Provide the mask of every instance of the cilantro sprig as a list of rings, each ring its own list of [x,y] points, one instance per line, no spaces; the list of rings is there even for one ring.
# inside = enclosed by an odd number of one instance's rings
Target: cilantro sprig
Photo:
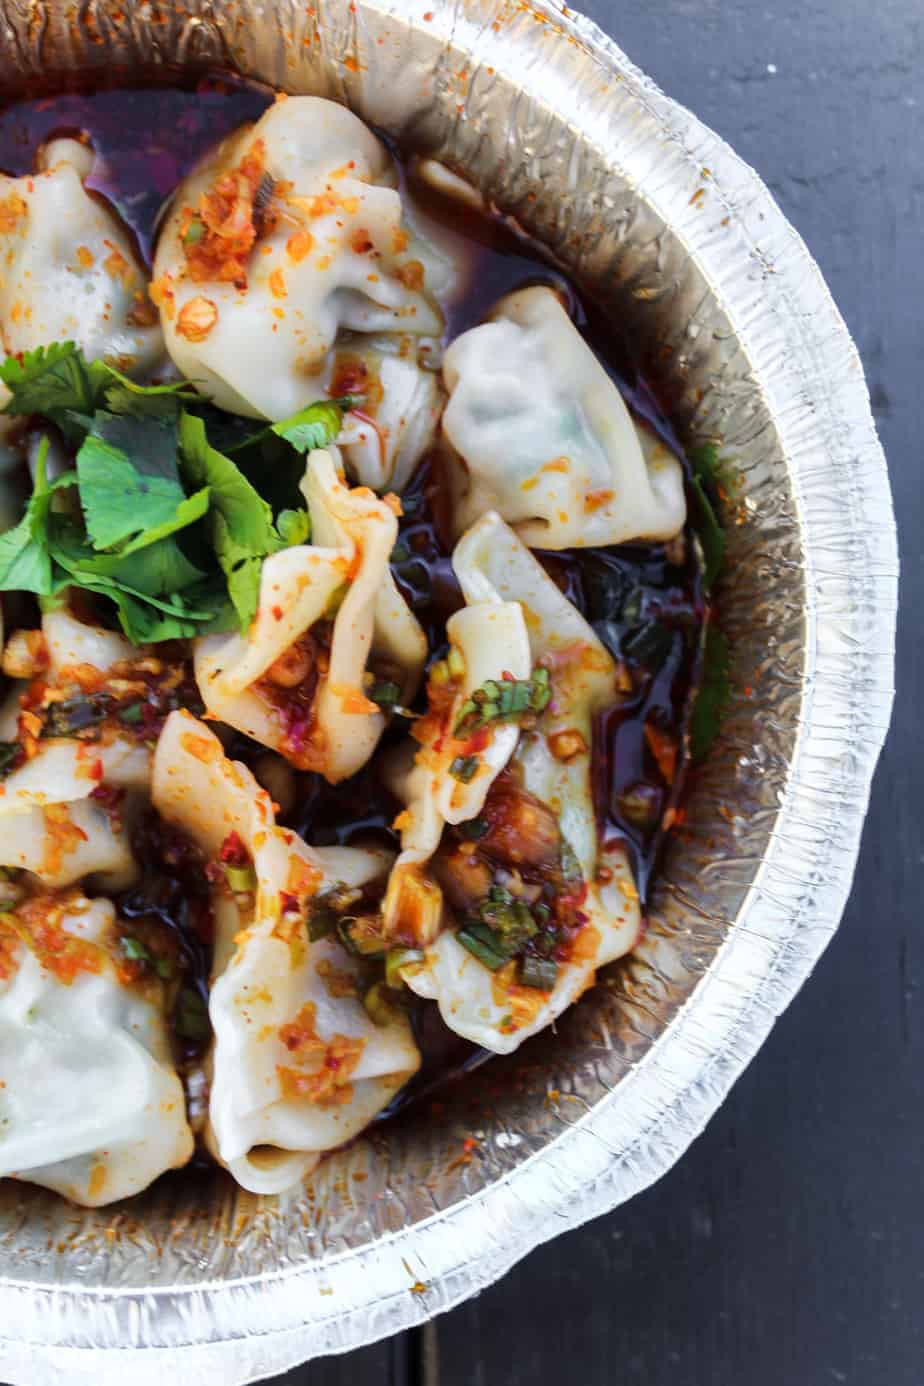
[[[702,676],[693,706],[690,727],[690,752],[694,763],[700,763],[705,759],[719,732],[722,719],[731,697],[730,669],[730,652],[727,639],[721,630],[711,622],[707,627],[704,642]]]
[[[703,585],[707,593],[711,591],[723,567],[726,547],[726,534],[717,514],[714,497],[718,489],[720,465],[718,451],[714,444],[705,444],[689,453],[692,475],[690,483],[693,499],[691,520],[702,547],[703,559]]]
[[[55,425],[76,453],[74,468],[49,480],[47,437],[38,451],[33,494],[19,524],[0,537],[0,590],[29,591],[51,603],[66,587],[79,587],[111,602],[124,633],[137,645],[239,628],[245,632],[256,614],[263,560],[281,548],[309,540],[311,527],[306,509],[281,509],[278,516],[234,460],[214,446],[208,433],[244,432],[244,421],[221,415],[186,382],[142,387],[102,361],[87,362],[73,342],[57,343],[0,363],[0,378],[12,394],[4,412],[13,415],[37,415]],[[264,431],[296,461],[307,449],[329,445],[340,431],[343,411],[352,401],[322,401]],[[245,437],[252,468],[259,471],[259,434]]]

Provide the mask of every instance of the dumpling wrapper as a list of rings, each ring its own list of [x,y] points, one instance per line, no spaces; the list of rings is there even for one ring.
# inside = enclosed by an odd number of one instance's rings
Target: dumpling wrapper
[[[397,821],[401,833],[402,851],[391,873],[383,907],[386,934],[396,937],[412,935],[422,944],[431,942],[442,921],[441,891],[425,874],[426,863],[438,848],[445,824],[468,822],[482,811],[489,790],[514,753],[521,733],[518,724],[498,722],[485,728],[477,754],[478,768],[467,783],[451,774],[452,762],[468,753],[470,745],[452,734],[464,703],[488,680],[500,681],[506,672],[517,680],[528,680],[532,671],[530,643],[520,604],[491,601],[472,604],[453,614],[446,627],[450,650],[461,655],[465,668],[445,721],[430,717],[422,723],[428,738],[421,744],[409,740],[383,767],[389,787],[406,806]]]
[[[426,952],[423,966],[404,970],[404,980],[417,995],[436,1000],[446,1025],[469,1040],[500,1054],[514,1051],[524,1039],[550,1024],[593,982],[596,969],[626,953],[637,941],[641,922],[638,893],[624,849],[614,842],[601,851],[593,806],[591,768],[593,716],[599,710],[617,701],[614,663],[595,633],[509,526],[491,512],[469,530],[454,550],[452,562],[467,602],[520,603],[524,612],[533,665],[541,660],[551,673],[552,699],[536,731],[520,737],[514,760],[521,770],[524,788],[556,811],[562,833],[578,859],[588,890],[582,908],[588,919],[577,938],[570,960],[560,964],[555,988],[547,993],[518,985],[506,968],[492,974],[446,930]],[[548,739],[562,730],[581,734],[585,749],[565,762],[553,756]]]
[[[73,340],[89,359],[104,359],[126,372],[142,373],[153,369],[164,356],[163,336],[147,297],[147,278],[130,239],[116,216],[84,186],[95,161],[91,150],[76,140],[64,138],[51,141],[42,151],[43,171],[17,178],[0,176],[0,256],[4,267],[0,282],[0,328],[6,353],[26,352],[53,342]]]
[[[312,543],[284,549],[263,562],[257,615],[247,635],[209,636],[195,642],[194,664],[197,683],[208,712],[304,768],[320,771],[331,783],[346,778],[367,763],[385,727],[385,716],[363,691],[368,660],[379,656],[402,674],[402,701],[413,699],[427,655],[426,637],[395,585],[388,562],[397,536],[397,521],[391,508],[365,488],[348,488],[339,477],[332,452],[310,453],[302,486],[312,523]],[[334,618],[328,669],[319,675],[308,728],[297,742],[280,709],[256,683],[290,646],[324,616],[334,596],[347,583],[349,587]]]
[[[119,734],[100,743],[65,737],[42,738],[34,756],[9,774],[0,785],[0,866],[28,869],[49,886],[64,887],[92,874],[97,885],[108,890],[124,889],[136,878],[137,870],[126,829],[116,832],[103,808],[89,799],[101,783],[127,791],[130,801],[148,789],[152,754],[145,745]],[[138,657],[134,646],[115,633],[83,623],[63,609],[44,614],[41,625],[49,662],[46,679],[52,685],[68,676],[68,669],[80,666],[106,672],[117,663]],[[14,684],[0,712],[0,740],[16,740],[21,686]]]
[[[152,798],[161,815],[184,830],[214,860],[229,832],[236,832],[252,856],[258,886],[252,908],[221,890],[213,892],[217,934],[209,1012],[215,1033],[207,1139],[213,1152],[242,1186],[255,1193],[279,1193],[299,1182],[317,1163],[320,1155],[358,1134],[418,1069],[420,1058],[406,1014],[396,1009],[387,1025],[374,1024],[357,993],[357,962],[331,938],[308,944],[303,913],[314,894],[336,883],[358,886],[385,874],[391,858],[381,851],[345,848],[311,849],[295,834],[275,826],[271,801],[243,765],[227,760],[215,735],[188,714],[178,711],[169,717],[155,755]]]
[[[115,915],[114,905],[103,899],[90,900],[75,893],[58,923],[63,932],[99,945],[99,972],[80,971],[67,983],[43,966],[36,954],[19,939],[4,949],[0,993],[0,1174],[43,1185],[85,1206],[96,1207],[139,1193],[164,1171],[184,1165],[193,1153],[193,1137],[187,1122],[182,1085],[173,1067],[162,1009],[146,990],[121,983],[109,950]]]
[[[682,470],[676,458],[648,427],[634,422],[619,392],[550,287],[533,287],[505,296],[495,307],[489,321],[462,334],[446,351],[442,372],[450,397],[443,416],[443,433],[449,444],[454,523],[458,535],[489,509],[496,509],[529,546],[556,549],[572,546],[611,545],[638,539],[668,539],[682,530],[686,515]]]
[[[198,381],[220,407],[247,416],[283,420],[318,397],[329,355],[340,331],[439,337],[443,326],[439,309],[420,289],[397,190],[381,184],[391,170],[385,147],[357,117],[340,104],[305,95],[276,102],[255,125],[241,128],[204,159],[180,186],[156,248],[154,294],[159,303],[168,351],[181,373]],[[192,279],[183,236],[203,197],[223,174],[236,176],[243,160],[254,153],[275,185],[276,226],[261,235],[248,257],[245,283]],[[207,332],[189,327],[190,303],[198,299],[212,305],[215,320]]]
[[[402,491],[436,436],[444,397],[437,371],[420,363],[414,337],[381,334],[365,339],[358,335],[339,344],[332,356],[333,368],[325,382],[325,390],[346,380],[351,392],[363,395],[362,405],[346,414],[337,441],[348,474],[359,484],[380,491]]]

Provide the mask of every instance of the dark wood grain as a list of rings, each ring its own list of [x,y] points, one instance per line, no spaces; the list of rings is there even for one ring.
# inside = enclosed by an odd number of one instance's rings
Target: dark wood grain
[[[812,978],[703,1136],[661,1183],[615,1213],[534,1253],[495,1288],[438,1321],[442,1386],[644,1383],[651,1386],[920,1386],[924,1379],[924,1322],[919,1308],[924,1277],[924,1047],[921,790],[924,777],[922,643],[916,618],[922,583],[924,384],[924,11],[921,0],[782,0],[630,0],[584,6],[665,89],[697,112],[757,167],[818,259],[863,356],[892,475],[901,541],[905,623],[899,641],[898,700],[889,743],[878,773],[853,896],[839,934]],[[283,1379],[293,1386],[389,1380],[395,1349],[382,1348],[310,1366]],[[407,1377],[420,1379],[412,1341]]]

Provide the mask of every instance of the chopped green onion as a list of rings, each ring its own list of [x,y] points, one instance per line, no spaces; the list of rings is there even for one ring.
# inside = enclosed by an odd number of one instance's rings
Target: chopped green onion
[[[528,906],[523,901],[514,899],[507,891],[497,887],[492,887],[487,900],[482,903],[479,909],[480,918],[498,937],[498,947],[509,957],[519,951],[538,931],[538,926]]]
[[[337,926],[339,935],[346,948],[355,955],[371,959],[382,959],[385,955],[385,941],[378,921],[368,916],[342,917]]]
[[[123,936],[121,940],[122,951],[129,960],[150,963],[152,959],[151,954],[143,942],[133,936]]]
[[[542,714],[552,697],[548,670],[538,666],[528,680],[488,680],[462,704],[454,731],[454,737],[467,735],[494,721],[525,721]]]
[[[527,955],[521,960],[519,972],[519,980],[522,985],[544,991],[551,991],[557,981],[558,971],[558,965],[553,959],[539,958],[532,955]]]
[[[388,987],[399,990],[404,984],[402,970],[405,966],[421,964],[424,960],[424,953],[418,949],[397,947],[390,949],[386,956],[385,963],[385,982]]]
[[[390,681],[379,681],[374,684],[369,694],[370,700],[374,702],[384,710],[391,710],[398,704],[401,692],[400,687],[397,683]]]
[[[6,778],[16,767],[17,763],[23,755],[22,749],[19,743],[14,741],[0,742],[0,779]]]
[[[456,830],[459,836],[472,841],[476,841],[483,837],[489,830],[489,823],[484,819],[476,817],[458,825]]]
[[[398,1012],[394,1002],[390,999],[385,984],[378,982],[373,985],[365,994],[363,998],[364,1007],[376,1026],[385,1028],[395,1020]]]
[[[256,890],[257,882],[256,872],[252,865],[237,866],[230,863],[223,863],[224,870],[227,882],[233,893],[252,893]]]
[[[509,960],[497,946],[498,940],[491,930],[475,922],[470,922],[456,933],[456,940],[471,953],[475,958],[492,971],[497,971]]]
[[[143,718],[143,705],[140,701],[125,706],[119,709],[117,713],[118,720],[126,724],[132,725],[140,723]]]
[[[162,980],[168,980],[172,978],[173,974],[173,967],[169,959],[165,958],[157,958],[154,962],[155,971]]]
[[[315,942],[331,933],[337,927],[342,915],[362,897],[360,891],[341,882],[337,882],[311,901],[308,909],[307,926],[309,941]]]
[[[197,990],[190,986],[185,986],[179,993],[174,1021],[174,1029],[180,1037],[194,1041],[207,1038],[211,1031],[207,1008],[203,999]]]
[[[452,777],[463,783],[470,783],[477,772],[479,765],[479,758],[475,755],[461,757],[456,757],[450,765],[449,772]]]
[[[308,941],[315,942],[325,937],[333,931],[337,922],[337,914],[328,903],[322,900],[313,901],[309,909],[307,921]]]
[[[52,704],[46,709],[42,737],[68,737],[88,728],[102,723],[112,712],[112,698],[106,694],[98,694],[85,697],[75,697]]]
[[[199,242],[203,237],[205,233],[205,226],[202,220],[198,217],[193,217],[182,238],[184,246],[190,246]]]

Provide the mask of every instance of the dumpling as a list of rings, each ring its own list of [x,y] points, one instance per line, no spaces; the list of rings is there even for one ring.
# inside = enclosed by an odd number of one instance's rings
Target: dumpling
[[[14,631],[4,652],[4,670],[19,676],[0,713],[0,742],[18,755],[0,785],[0,866],[27,869],[49,886],[67,886],[91,874],[99,886],[112,890],[125,888],[137,875],[128,830],[138,796],[147,789],[152,754],[144,741],[132,737],[127,726],[102,703],[109,695],[110,672],[118,665],[124,689],[139,652],[119,635],[79,621],[65,609],[44,614],[41,631]],[[95,739],[45,733],[70,719],[77,730],[85,717]],[[25,677],[35,674],[37,687],[33,696]]]
[[[299,769],[317,770],[333,783],[354,773],[368,761],[385,727],[385,716],[370,696],[377,679],[396,684],[401,702],[409,702],[415,694],[427,655],[426,637],[397,589],[388,564],[397,533],[397,519],[389,505],[364,488],[348,488],[338,475],[333,453],[318,450],[310,455],[302,485],[311,520],[313,543],[286,548],[264,560],[257,617],[246,635],[204,637],[195,643],[195,674],[208,713],[281,754]]]
[[[361,963],[330,937],[310,941],[306,923],[330,890],[359,892],[386,874],[391,857],[377,850],[341,849],[312,850],[296,834],[275,826],[271,801],[243,765],[227,760],[215,735],[188,714],[176,711],[168,720],[154,756],[153,801],[161,815],[187,832],[213,862],[232,856],[254,872],[249,894],[216,886],[213,892],[216,938],[209,1012],[215,1034],[207,1139],[214,1154],[244,1187],[256,1193],[279,1193],[295,1184],[314,1167],[320,1155],[356,1135],[418,1069],[420,1058],[406,1014],[395,1006],[373,1020],[361,1000]]]
[[[412,337],[383,334],[366,338],[353,334],[337,343],[330,377],[324,387],[334,396],[353,394],[363,396],[363,404],[346,414],[338,442],[348,472],[358,483],[379,491],[402,491],[435,437],[443,403],[443,394],[436,371],[419,363],[417,345]]]
[[[117,935],[115,909],[109,900],[88,898],[78,891],[35,897],[0,917],[0,1173],[46,1186],[85,1206],[99,1206],[140,1192],[164,1171],[184,1165],[193,1153],[193,1139],[186,1117],[182,1086],[172,1064],[163,1013],[162,982],[130,983],[122,979],[116,960]]]
[[[21,178],[0,177],[0,331],[6,353],[26,352],[55,341],[74,340],[89,359],[103,358],[123,370],[139,373],[152,369],[164,356],[163,336],[147,294],[147,279],[128,236],[114,214],[84,187],[95,161],[92,151],[75,139],[53,139],[41,152],[42,171]]]
[[[158,244],[152,293],[160,308],[168,350],[177,367],[224,408],[244,415],[281,421],[327,391],[341,393],[333,351],[342,333],[398,334],[399,354],[381,353],[374,388],[396,394],[395,401],[373,407],[372,416],[384,439],[381,455],[362,448],[344,434],[347,461],[363,484],[391,484],[395,465],[406,469],[412,440],[419,456],[435,425],[440,385],[416,358],[419,344],[424,358],[443,331],[442,313],[424,289],[424,268],[403,225],[400,193],[387,184],[392,170],[386,149],[355,115],[334,102],[308,96],[279,100],[257,123],[230,136],[180,186]],[[419,415],[412,430],[400,422],[411,405]]]
[[[553,289],[535,286],[509,295],[496,304],[491,320],[462,334],[446,351],[442,372],[450,397],[443,416],[443,433],[449,446],[456,532],[460,533],[489,509],[495,508],[529,546],[548,548],[617,544],[636,539],[668,539],[683,528],[686,512],[682,470],[676,458],[646,425],[633,420],[619,392],[570,319]]]
[[[498,1053],[512,1052],[522,1040],[550,1023],[593,982],[596,968],[622,955],[636,943],[640,925],[639,897],[623,846],[617,842],[600,844],[592,795],[592,724],[595,713],[618,700],[613,661],[593,631],[512,530],[494,513],[487,514],[462,538],[453,555],[453,565],[468,603],[520,604],[524,613],[532,664],[548,671],[550,699],[533,727],[520,732],[515,752],[464,835],[448,851],[445,842],[433,865],[469,941],[464,947],[453,928],[445,928],[426,950],[422,961],[404,968],[403,978],[418,995],[436,1000],[447,1026],[474,1042]],[[529,946],[517,964],[495,949],[498,937]]]
[[[396,822],[401,832],[402,851],[390,875],[383,911],[386,936],[417,945],[433,943],[443,923],[442,893],[426,867],[439,846],[445,824],[469,822],[482,811],[487,794],[515,751],[521,730],[515,722],[494,722],[472,733],[454,735],[462,711],[476,692],[491,682],[528,681],[532,665],[529,639],[521,605],[490,600],[465,607],[446,622],[450,654],[432,670],[428,690],[428,715],[414,726],[414,739],[393,755],[384,773],[391,789],[407,806]]]

